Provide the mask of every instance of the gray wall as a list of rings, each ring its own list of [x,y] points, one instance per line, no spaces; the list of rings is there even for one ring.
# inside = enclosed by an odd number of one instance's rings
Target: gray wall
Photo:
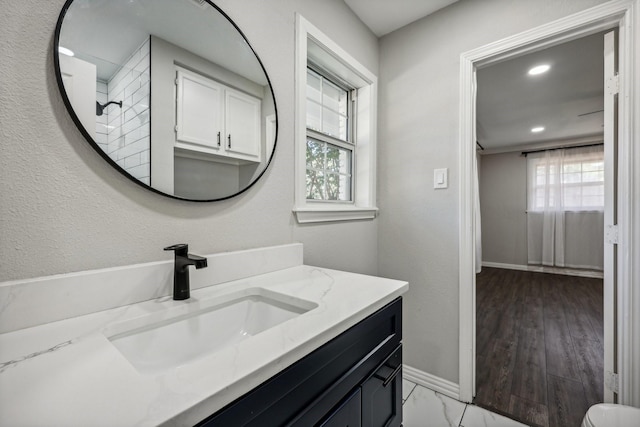
[[[41,1],[3,2],[3,12],[0,16],[0,141],[2,148],[0,159],[0,281],[167,259],[162,247],[178,242],[188,242],[195,253],[210,253],[302,241],[305,245],[305,262],[312,264],[370,274],[377,274],[377,221],[353,223],[298,226],[292,214],[294,187],[294,34],[295,12],[300,12],[374,73],[378,74],[378,41],[341,0],[282,0],[265,2],[261,0],[216,0],[217,4],[238,24],[260,56],[274,86],[279,116],[279,138],[274,162],[262,179],[245,194],[227,201],[211,204],[182,202],[158,196],[134,184],[114,170],[86,143],[67,113],[58,90],[53,69],[52,43],[55,24],[65,0]]]
[[[273,164],[260,182],[241,197],[214,204],[197,204],[164,199],[133,184],[113,170],[86,144],[65,110],[55,80],[51,51],[54,26],[63,1],[27,1],[5,3],[0,19],[0,141],[2,145],[0,165],[0,281],[165,259],[161,247],[181,241],[189,242],[195,251],[208,253],[299,241],[304,242],[306,263],[409,280],[412,285],[405,301],[405,360],[409,365],[457,383],[458,379],[458,82],[460,53],[603,2],[599,0],[544,0],[533,2],[505,0],[463,1],[382,38],[379,43],[341,0],[219,0],[215,2],[236,21],[259,54],[274,85],[280,121],[277,152]],[[377,75],[380,60],[378,203],[382,210],[377,221],[298,226],[293,218],[294,12],[298,11]],[[449,167],[449,190],[432,190],[433,168]]]
[[[522,156],[520,152],[482,155],[482,166],[480,170],[480,193],[482,240],[482,261],[527,266],[527,259],[526,174],[526,157]]]
[[[601,3],[603,0],[552,0],[530,1],[495,0],[461,0],[451,6],[382,38],[380,42],[379,150],[378,200],[381,211],[378,221],[379,244],[378,253],[380,275],[408,280],[411,284],[404,305],[405,362],[418,369],[454,382],[458,383],[458,326],[459,322],[458,243],[459,182],[458,159],[459,59],[461,53]],[[449,167],[449,189],[433,190],[433,168]]]

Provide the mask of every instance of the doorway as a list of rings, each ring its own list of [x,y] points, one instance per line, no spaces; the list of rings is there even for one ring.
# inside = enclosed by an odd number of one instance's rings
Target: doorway
[[[634,43],[635,39],[630,29],[630,22],[634,20],[633,5],[638,2],[613,1],[575,15],[466,53],[461,56],[460,165],[461,184],[460,189],[460,342],[460,400],[471,402],[475,393],[476,370],[475,313],[475,231],[474,208],[477,191],[474,186],[476,170],[475,159],[475,70],[481,67],[608,29],[618,28],[620,35],[619,45],[621,54],[620,87],[623,92],[621,98],[634,98],[628,79],[633,75]],[[633,398],[629,390],[636,386],[633,378],[629,377],[633,363],[633,344],[618,339],[614,344],[614,323],[617,337],[630,335],[628,322],[621,317],[622,313],[631,313],[633,302],[622,298],[630,293],[630,278],[634,270],[628,259],[618,255],[616,260],[610,259],[611,265],[604,271],[617,276],[616,293],[605,285],[604,315],[605,319],[605,377],[604,401],[610,402],[617,401],[623,403]],[[633,127],[629,105],[623,105],[618,118],[621,131],[616,159],[625,159],[617,163],[618,191],[622,194],[631,184],[632,160],[623,156],[630,151],[631,138],[626,130]],[[633,211],[630,200],[620,200],[616,205],[618,223],[605,224],[606,229],[621,235],[629,232],[630,215]],[[620,372],[622,388],[617,388],[617,376]],[[617,242],[611,237],[608,244],[614,246]],[[609,157],[608,161],[611,167],[614,159]],[[623,251],[628,251],[628,247],[622,246]]]
[[[603,335],[604,163],[603,136],[604,110],[604,31],[477,70],[477,118],[479,187],[482,239],[482,271],[476,275],[476,389],[475,404],[531,425],[544,426],[578,425],[589,406],[603,402]]]

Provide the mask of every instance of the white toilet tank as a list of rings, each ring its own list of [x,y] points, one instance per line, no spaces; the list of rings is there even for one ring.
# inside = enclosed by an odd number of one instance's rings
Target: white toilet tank
[[[640,427],[640,409],[633,407],[615,404],[597,404],[588,409],[582,423],[582,427]]]

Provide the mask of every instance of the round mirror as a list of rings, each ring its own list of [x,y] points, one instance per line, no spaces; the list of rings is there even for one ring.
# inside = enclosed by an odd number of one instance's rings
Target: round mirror
[[[197,201],[211,201],[227,199],[245,191],[263,175],[273,155],[277,133],[277,109],[269,79],[261,62],[238,27],[216,6],[206,0],[68,0],[62,10],[56,28],[54,50],[56,76],[63,99],[72,118],[89,143],[114,167],[133,181],[153,191],[173,198]]]

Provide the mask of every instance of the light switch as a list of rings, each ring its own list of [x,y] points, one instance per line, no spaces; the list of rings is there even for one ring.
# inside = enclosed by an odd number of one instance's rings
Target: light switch
[[[448,170],[447,168],[443,168],[441,169],[435,169],[434,172],[434,188],[437,189],[441,189],[448,188]]]

